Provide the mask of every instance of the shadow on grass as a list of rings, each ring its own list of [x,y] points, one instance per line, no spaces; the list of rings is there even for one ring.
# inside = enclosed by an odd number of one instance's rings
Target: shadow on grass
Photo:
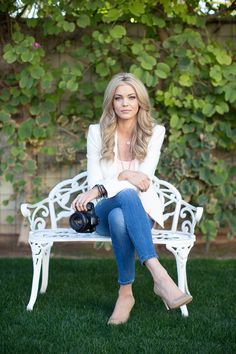
[[[139,353],[200,353],[236,353],[236,347],[235,274],[236,260],[189,260],[188,266],[189,287],[194,298],[193,302],[188,306],[190,314],[189,318],[182,318],[179,310],[167,312],[161,300],[153,294],[153,287],[151,278],[146,269],[137,264],[137,274],[134,286],[134,292],[136,303],[129,322],[121,326],[107,326],[106,322],[112,311],[116,299],[118,287],[116,281],[116,267],[114,260],[79,260],[51,259],[49,285],[46,295],[39,295],[33,311],[28,313],[25,308],[29,299],[31,285],[32,265],[30,259],[0,259],[1,275],[0,281],[1,289],[0,353],[32,354],[41,353],[70,353],[79,354],[122,353],[126,354]],[[175,279],[175,264],[173,260],[165,259],[162,263]]]

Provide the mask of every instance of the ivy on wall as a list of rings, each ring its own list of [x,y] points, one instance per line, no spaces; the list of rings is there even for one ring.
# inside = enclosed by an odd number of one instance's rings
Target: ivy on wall
[[[205,208],[203,220],[200,225],[200,229],[207,240],[214,239],[220,227],[228,227],[230,236],[236,234],[235,205],[235,167],[230,156],[235,148],[236,74],[235,51],[229,46],[220,45],[208,35],[205,17],[197,14],[198,1],[183,2],[145,0],[128,2],[122,1],[69,1],[42,1],[34,3],[34,10],[38,12],[35,18],[21,16],[28,8],[32,8],[32,1],[23,1],[25,6],[21,12],[15,3],[0,5],[0,16],[3,24],[0,31],[4,43],[1,80],[0,109],[0,172],[4,179],[12,183],[17,193],[26,193],[25,199],[38,197],[43,188],[41,179],[38,175],[38,156],[49,156],[53,159],[75,161],[76,151],[85,151],[85,133],[89,124],[99,120],[104,90],[112,75],[121,71],[130,71],[139,77],[147,87],[153,104],[153,114],[156,120],[166,126],[167,132],[162,158],[158,166],[157,175],[175,184],[186,199]]]

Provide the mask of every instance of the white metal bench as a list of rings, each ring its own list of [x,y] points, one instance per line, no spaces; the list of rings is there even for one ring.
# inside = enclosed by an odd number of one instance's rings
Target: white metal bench
[[[42,268],[42,280],[40,293],[45,293],[47,288],[48,282],[50,251],[54,242],[93,242],[98,241],[107,242],[111,242],[110,237],[99,236],[95,233],[87,234],[77,233],[70,228],[62,226],[69,225],[68,218],[74,212],[71,208],[71,202],[78,193],[84,192],[88,189],[87,180],[87,172],[83,172],[72,178],[58,183],[50,192],[47,198],[35,204],[21,204],[21,211],[23,216],[27,217],[30,223],[29,242],[32,251],[33,265],[33,279],[30,300],[27,306],[27,310],[32,311],[37,297],[40,275]],[[180,193],[174,186],[167,182],[154,177],[153,182],[154,188],[164,204],[164,212],[165,228],[160,230],[152,228],[153,244],[165,244],[167,249],[173,253],[176,259],[177,266],[178,284],[179,288],[184,292],[189,293],[187,282],[186,270],[186,266],[188,255],[196,239],[194,233],[194,228],[196,224],[201,218],[203,211],[203,207],[195,207],[182,200]],[[185,304],[181,309],[182,316],[188,316],[188,311]]]

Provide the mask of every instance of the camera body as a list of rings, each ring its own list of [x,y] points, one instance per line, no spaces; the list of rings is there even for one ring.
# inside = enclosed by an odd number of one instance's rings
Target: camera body
[[[70,216],[69,222],[72,229],[79,233],[87,233],[94,232],[99,222],[99,218],[96,215],[94,206],[92,202],[87,203],[87,211],[77,211]]]

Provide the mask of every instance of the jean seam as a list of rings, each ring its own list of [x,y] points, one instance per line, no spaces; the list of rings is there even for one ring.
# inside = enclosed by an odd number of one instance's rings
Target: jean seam
[[[122,285],[126,285],[131,284],[135,281],[134,280],[133,278],[132,280],[123,282],[119,280],[118,281],[119,284]]]

